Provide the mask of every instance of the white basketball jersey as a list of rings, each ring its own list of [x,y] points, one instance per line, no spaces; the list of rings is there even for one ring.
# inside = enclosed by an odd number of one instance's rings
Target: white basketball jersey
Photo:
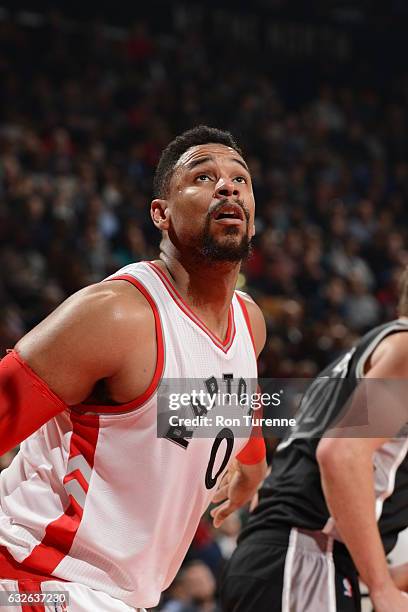
[[[152,262],[140,262],[124,268],[108,279],[124,279],[134,284],[147,298],[155,314],[157,345],[157,366],[151,385],[143,396],[120,406],[97,406],[82,404],[57,415],[21,444],[20,450],[11,465],[0,474],[0,577],[11,578],[11,568],[47,578],[51,577],[84,584],[94,589],[106,592],[132,606],[149,608],[158,604],[161,591],[168,587],[180,567],[202,515],[214,494],[216,486],[234,456],[243,448],[248,439],[233,437],[233,446],[225,439],[191,437],[181,440],[157,437],[157,386],[162,379],[221,379],[253,381],[257,375],[255,354],[242,298],[234,294],[230,308],[227,335],[223,341],[213,335],[184,302],[162,270]]]

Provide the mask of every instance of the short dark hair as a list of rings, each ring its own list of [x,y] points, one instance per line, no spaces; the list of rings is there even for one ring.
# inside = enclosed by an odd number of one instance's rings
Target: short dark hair
[[[233,148],[240,155],[242,155],[242,151],[233,137],[230,132],[203,125],[200,125],[186,131],[172,140],[163,151],[156,169],[153,181],[153,187],[154,197],[165,197],[168,192],[169,183],[176,164],[185,151],[194,146],[210,143],[218,143]]]

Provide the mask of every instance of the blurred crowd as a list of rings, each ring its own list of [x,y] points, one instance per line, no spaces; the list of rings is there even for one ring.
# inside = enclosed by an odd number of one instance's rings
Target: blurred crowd
[[[407,114],[408,78],[398,78],[391,96],[366,86],[360,89],[324,83],[298,107],[293,100],[286,100],[258,58],[233,45],[217,56],[210,34],[193,30],[157,34],[145,23],[136,23],[124,36],[108,36],[100,25],[84,28],[69,26],[57,15],[34,28],[5,21],[0,23],[1,120],[0,124],[0,354],[71,293],[130,262],[158,255],[158,235],[150,220],[151,178],[162,148],[181,130],[202,122],[230,129],[241,141],[252,171],[257,207],[257,230],[253,255],[245,267],[239,281],[261,304],[268,319],[269,341],[261,361],[261,375],[309,377],[369,327],[394,315],[398,273],[408,262],[405,240],[407,224],[408,166]]]
[[[408,181],[408,76],[395,78],[388,92],[372,86],[351,87],[327,78],[312,93],[293,99],[268,68],[268,59],[229,41],[220,49],[218,33],[185,27],[160,33],[143,21],[119,32],[96,23],[86,27],[66,22],[57,13],[25,26],[6,19],[0,22],[0,339],[0,356],[71,293],[99,280],[129,262],[157,257],[159,237],[149,218],[152,175],[162,149],[178,132],[201,123],[231,130],[240,141],[252,173],[257,206],[256,233],[252,256],[242,269],[238,285],[249,292],[263,308],[269,331],[267,344],[260,362],[260,375],[267,377],[311,377],[370,327],[395,316],[399,273],[408,263],[406,246]],[[230,550],[240,526],[236,522],[215,538],[204,521],[190,559],[171,588],[163,608],[169,612],[216,611],[214,576]]]

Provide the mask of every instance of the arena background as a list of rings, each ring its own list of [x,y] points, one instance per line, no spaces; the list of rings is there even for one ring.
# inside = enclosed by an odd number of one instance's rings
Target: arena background
[[[262,305],[268,324],[268,342],[260,360],[260,375],[271,377],[311,377],[368,328],[395,316],[398,275],[408,263],[406,244],[408,213],[408,73],[404,49],[408,22],[408,4],[403,0],[376,2],[253,0],[249,3],[221,1],[215,2],[150,2],[126,6],[52,2],[0,3],[0,356],[71,293],[132,261],[156,257],[159,238],[148,216],[152,175],[162,148],[179,132],[200,122],[231,130],[241,142],[252,171],[257,205],[256,235],[253,256],[243,269],[238,283]],[[215,533],[207,520],[203,520],[183,569],[168,595],[178,612],[217,610],[215,581],[232,550],[244,512]],[[11,461],[12,453],[0,459],[3,468]],[[399,553],[406,561],[408,546]]]

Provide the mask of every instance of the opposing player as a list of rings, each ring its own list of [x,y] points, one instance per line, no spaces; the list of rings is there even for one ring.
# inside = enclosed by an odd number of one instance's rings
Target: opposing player
[[[259,501],[240,537],[238,546],[227,568],[223,589],[223,609],[227,612],[355,612],[360,610],[359,575],[368,587],[376,612],[408,612],[408,599],[399,589],[408,585],[406,565],[390,573],[385,556],[394,547],[398,535],[408,524],[408,441],[406,435],[389,439],[378,430],[365,437],[321,437],[329,424],[337,421],[347,403],[370,410],[364,415],[352,415],[352,423],[365,423],[367,414],[372,417],[371,403],[376,405],[381,413],[391,419],[393,389],[397,389],[397,403],[402,411],[400,425],[407,421],[408,408],[404,405],[408,372],[408,271],[403,278],[400,306],[400,318],[374,329],[362,338],[354,348],[341,356],[316,378],[303,398],[296,427],[278,447],[272,461],[272,468],[259,493]],[[354,401],[362,388],[367,395],[367,404]],[[390,382],[390,393],[386,393],[387,401],[382,400],[381,389]],[[367,431],[357,426],[356,431]]]
[[[79,291],[22,339],[0,363],[0,443],[2,452],[23,441],[18,455],[0,478],[0,591],[69,591],[69,612],[122,611],[154,606],[177,572],[195,532],[199,520],[234,456],[238,467],[227,500],[216,509],[214,519],[216,525],[253,494],[265,472],[263,439],[235,439],[233,429],[220,431],[215,439],[196,438],[194,430],[172,429],[166,437],[157,438],[157,387],[163,379],[193,379],[207,382],[256,379],[256,357],[265,343],[265,325],[260,311],[251,299],[234,291],[241,260],[246,257],[254,230],[254,202],[250,172],[231,134],[202,125],[179,136],[164,150],[155,175],[155,198],[151,204],[151,217],[162,234],[160,261],[131,264],[105,281]]]

